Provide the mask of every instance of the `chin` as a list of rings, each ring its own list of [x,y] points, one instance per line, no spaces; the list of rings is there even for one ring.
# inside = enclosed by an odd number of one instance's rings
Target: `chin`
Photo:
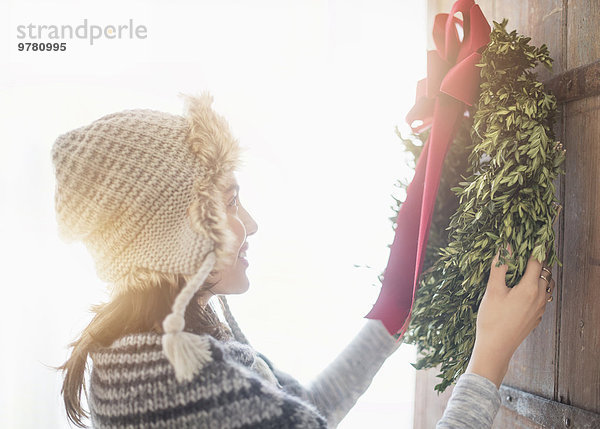
[[[236,293],[240,294],[245,293],[249,288],[249,281],[246,277],[246,279],[241,281],[239,285],[238,292]]]
[[[241,294],[246,292],[249,288],[250,282],[245,272],[245,267],[236,265],[232,265],[230,269],[225,272],[219,283],[218,288],[214,289],[215,293],[226,294]]]
[[[244,276],[239,276],[241,277],[235,279],[235,280],[231,279],[227,286],[222,287],[222,294],[242,294],[246,292],[249,288],[249,282],[248,278]]]

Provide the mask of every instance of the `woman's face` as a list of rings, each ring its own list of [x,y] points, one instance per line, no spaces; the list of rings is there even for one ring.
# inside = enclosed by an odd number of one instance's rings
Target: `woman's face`
[[[213,294],[240,294],[246,292],[249,286],[249,280],[246,275],[246,270],[248,262],[245,255],[248,244],[246,240],[248,236],[256,233],[258,227],[255,221],[241,204],[239,196],[239,185],[235,177],[232,174],[228,189],[225,193],[228,223],[236,238],[237,258],[227,268],[216,274],[216,278],[208,280],[216,281],[216,285],[209,290]]]

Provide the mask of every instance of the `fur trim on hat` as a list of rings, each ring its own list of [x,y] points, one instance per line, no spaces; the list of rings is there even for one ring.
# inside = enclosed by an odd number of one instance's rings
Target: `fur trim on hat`
[[[188,209],[193,228],[211,239],[215,246],[214,250],[217,262],[214,268],[217,272],[230,263],[238,255],[235,246],[235,237],[228,225],[225,198],[224,194],[233,171],[239,168],[240,162],[240,149],[237,141],[231,134],[228,124],[225,119],[211,108],[213,97],[207,92],[203,92],[199,97],[180,93],[179,95],[185,98],[186,110],[186,115],[189,125],[189,133],[187,139],[196,155],[200,166],[204,169],[194,182],[194,191],[196,198]]]

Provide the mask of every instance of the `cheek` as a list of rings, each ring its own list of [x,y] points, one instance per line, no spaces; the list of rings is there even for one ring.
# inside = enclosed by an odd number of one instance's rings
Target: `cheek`
[[[235,235],[237,239],[239,246],[245,241],[246,235],[246,231],[245,227],[243,223],[237,216],[231,215],[229,218],[229,224],[230,228]]]

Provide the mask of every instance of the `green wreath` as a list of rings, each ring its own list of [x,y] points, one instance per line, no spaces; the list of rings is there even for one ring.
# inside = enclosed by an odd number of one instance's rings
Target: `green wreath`
[[[413,366],[417,369],[430,368],[441,364],[440,382],[434,388],[441,393],[465,371],[474,345],[477,311],[485,290],[493,257],[501,248],[500,262],[508,264],[507,285],[514,285],[521,279],[530,255],[552,266],[555,262],[562,266],[555,253],[553,223],[561,207],[556,202],[554,180],[562,171],[565,152],[552,131],[557,105],[555,97],[547,91],[532,70],[539,63],[551,69],[552,61],[546,46],[536,47],[529,45],[530,38],[506,32],[507,19],[500,23],[494,22],[489,43],[482,54],[480,96],[477,104],[461,123],[446,157],[434,210],[424,265],[404,342],[417,345],[418,359]],[[427,132],[405,138],[397,131],[406,149],[418,158],[427,136]],[[396,203],[394,221],[402,202],[395,198]],[[397,186],[407,189],[408,183],[399,180]],[[509,243],[514,250],[511,258],[506,248]]]

